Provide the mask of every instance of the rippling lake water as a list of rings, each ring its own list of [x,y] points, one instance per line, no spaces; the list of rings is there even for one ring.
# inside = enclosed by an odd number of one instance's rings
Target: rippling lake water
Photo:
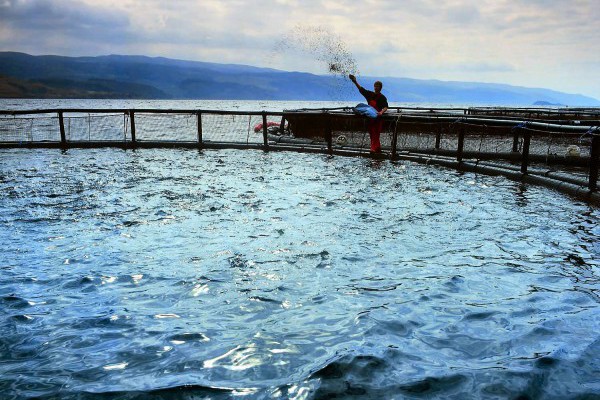
[[[94,150],[0,149],[0,333],[0,393],[2,398],[94,398],[101,393],[103,399],[188,398],[435,398],[597,398],[600,394],[599,235],[598,210],[547,189],[521,185],[500,177],[478,176],[424,165],[294,153],[267,153],[251,150]]]

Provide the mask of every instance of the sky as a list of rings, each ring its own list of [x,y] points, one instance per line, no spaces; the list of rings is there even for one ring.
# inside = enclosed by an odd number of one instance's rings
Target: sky
[[[18,51],[36,55],[91,56],[113,54],[158,56],[186,60],[241,64],[321,74],[327,73],[326,66],[302,44],[297,32],[324,32],[342,45],[353,57],[361,75],[384,78],[388,76],[451,81],[502,83],[520,86],[545,88],[600,98],[600,0],[365,0],[359,1],[327,0],[0,0],[0,51]],[[282,48],[278,43],[287,36],[296,44]]]

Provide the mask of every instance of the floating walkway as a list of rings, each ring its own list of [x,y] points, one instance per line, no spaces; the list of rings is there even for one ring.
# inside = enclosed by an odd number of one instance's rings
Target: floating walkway
[[[600,152],[600,108],[509,108],[489,107],[467,108],[407,108],[391,107],[384,117],[384,131],[381,138],[384,154],[369,154],[369,139],[366,127],[367,119],[353,114],[352,108],[301,109],[278,112],[250,111],[136,109],[53,109],[0,111],[0,148],[84,148],[113,147],[126,149],[182,147],[187,148],[227,148],[300,151],[346,156],[360,156],[434,164],[466,171],[504,176],[517,181],[547,186],[597,205],[600,201],[598,190],[598,175]]]

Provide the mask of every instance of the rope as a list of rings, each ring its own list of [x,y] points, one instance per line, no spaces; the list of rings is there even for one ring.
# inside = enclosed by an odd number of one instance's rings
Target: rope
[[[550,154],[551,148],[553,143],[554,135],[551,134],[551,132],[548,132],[548,137],[547,141],[546,150],[545,160],[546,164],[548,164],[548,160],[550,156]]]
[[[528,129],[527,126],[528,121],[524,121],[515,126],[511,128],[511,132],[513,132],[518,129],[520,128],[524,129]],[[523,140],[519,140],[518,147],[518,151],[521,152],[522,152],[523,146]]]
[[[124,136],[124,142],[128,141],[127,140],[127,135],[129,124],[129,115],[126,113],[123,114],[123,118],[124,130],[123,128]]]
[[[454,121],[449,124],[452,126],[455,124],[462,123],[466,123],[464,117],[459,117],[461,118],[458,118]]]
[[[362,137],[361,141],[359,154],[362,154],[364,146],[366,135],[368,132],[364,131]]]
[[[550,156],[551,147],[552,147],[554,140],[554,136],[550,130],[548,133],[549,140],[548,140],[546,156],[546,164],[548,164],[548,160]]]
[[[246,144],[250,143],[249,142],[250,132],[251,126],[251,122],[252,116],[248,116],[248,120],[247,135]]]
[[[514,132],[515,130],[520,128],[527,129],[527,126],[528,122],[526,121],[524,121],[515,126],[511,128],[511,132]]]
[[[478,149],[478,153],[481,154],[481,150],[483,142],[483,138],[487,135],[487,125],[484,124],[482,127],[480,138],[479,148]],[[478,163],[479,159],[479,157],[477,160]]]
[[[365,141],[366,135],[368,132],[368,128],[367,123],[365,120],[362,126],[366,128],[366,130],[363,130],[362,138],[360,143],[359,150],[359,154],[362,154]]]
[[[594,136],[600,129],[600,127],[596,126],[592,126],[589,130],[581,135],[578,140],[578,143],[582,143],[584,137],[588,136]]]
[[[398,134],[397,129],[398,131],[398,125],[400,120],[402,116],[401,112],[396,119],[395,122],[394,131],[393,135],[397,136],[396,137],[396,141],[395,146],[396,147],[391,149],[393,154],[396,150],[397,152],[398,144]],[[392,136],[392,140],[393,142],[393,138]]]
[[[30,119],[28,120],[29,124],[29,137],[31,142],[33,142],[33,119]]]

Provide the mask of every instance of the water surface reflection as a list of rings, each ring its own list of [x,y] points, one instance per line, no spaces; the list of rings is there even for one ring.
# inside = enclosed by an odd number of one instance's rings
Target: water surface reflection
[[[552,191],[510,182],[503,178],[460,173],[431,166],[299,154],[246,151],[138,150],[134,152],[110,149],[57,151],[3,150],[0,159],[0,225],[2,241],[0,285],[0,390],[5,398],[44,397],[85,398],[101,392],[108,398],[247,397],[251,398],[410,397],[447,398],[569,398],[600,395],[597,360],[600,356],[598,211]]]

